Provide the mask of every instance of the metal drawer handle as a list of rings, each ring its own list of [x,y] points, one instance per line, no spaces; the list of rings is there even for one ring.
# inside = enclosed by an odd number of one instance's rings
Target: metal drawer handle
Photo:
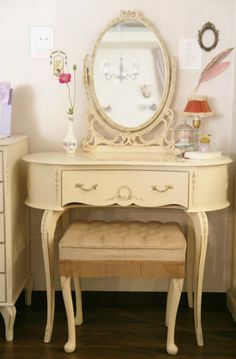
[[[165,188],[163,189],[158,189],[156,185],[151,185],[151,186],[154,192],[155,191],[156,191],[160,193],[167,192],[169,190],[175,189],[174,188],[174,186],[172,185],[165,185]]]
[[[77,183],[75,186],[75,188],[79,188],[83,190],[83,191],[87,191],[88,192],[93,190],[97,190],[96,189],[98,186],[98,184],[94,184],[90,186],[92,187],[88,188],[86,188],[85,189],[84,184],[80,183]]]

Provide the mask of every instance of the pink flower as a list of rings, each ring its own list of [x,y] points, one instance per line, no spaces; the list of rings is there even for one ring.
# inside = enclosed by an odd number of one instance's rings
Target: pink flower
[[[62,84],[71,82],[71,74],[69,73],[60,73],[59,78],[59,82],[62,83]]]
[[[69,102],[70,106],[68,109],[67,113],[72,116],[73,115],[74,115],[75,108],[76,92],[76,74],[77,66],[75,65],[73,65],[73,73],[74,85],[74,89],[73,93],[74,93],[73,99],[72,100],[70,85],[73,86],[70,84],[69,86],[69,84],[71,81],[71,74],[69,73],[60,73],[59,78],[59,83],[64,84],[66,84],[68,91]]]

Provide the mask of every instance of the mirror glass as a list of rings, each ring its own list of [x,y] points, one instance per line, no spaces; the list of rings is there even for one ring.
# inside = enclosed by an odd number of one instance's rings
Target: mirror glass
[[[158,114],[162,109],[168,83],[167,61],[163,46],[155,33],[141,22],[134,20],[126,20],[118,22],[109,28],[104,32],[97,45],[95,50],[93,66],[93,85],[96,103],[99,110],[107,121],[111,122],[116,126],[128,129],[137,128],[141,126],[145,126],[152,118],[156,118]]]

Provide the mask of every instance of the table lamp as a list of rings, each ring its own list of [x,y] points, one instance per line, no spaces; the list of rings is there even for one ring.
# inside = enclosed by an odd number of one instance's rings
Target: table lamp
[[[182,115],[186,117],[193,117],[193,127],[196,131],[195,141],[195,149],[197,149],[198,141],[198,133],[201,123],[201,119],[213,116],[214,114],[211,109],[209,104],[207,96],[190,96],[187,103]]]
[[[183,112],[183,116],[188,117],[194,117],[193,122],[193,127],[198,129],[199,128],[200,128],[201,123],[201,119],[206,117],[210,117],[214,115],[209,105],[207,96],[190,96]]]

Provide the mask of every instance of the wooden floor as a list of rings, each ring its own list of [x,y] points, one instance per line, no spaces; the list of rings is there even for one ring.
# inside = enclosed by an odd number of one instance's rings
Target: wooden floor
[[[64,358],[71,359],[143,359],[170,358],[165,349],[166,333],[164,322],[165,294],[161,293],[97,293],[91,292],[83,293],[84,311],[84,324],[77,329],[78,339],[78,346],[75,352],[71,354],[64,353],[63,346],[67,337],[66,318],[60,292],[56,298],[56,316],[52,342],[46,345],[43,341],[44,329],[46,317],[46,297],[44,292],[34,292],[32,306],[28,307],[24,305],[22,296],[17,303],[17,315],[15,325],[15,338],[13,342],[7,343],[4,336],[4,325],[1,317],[0,322],[0,359],[60,359]],[[193,311],[187,308],[185,294],[182,298],[177,320],[176,335],[176,342],[179,347],[179,352],[176,356],[180,359],[209,358],[213,359],[224,358],[236,358],[236,324],[232,319],[225,305],[225,294],[205,294],[203,298],[203,308],[202,315],[205,343],[204,347],[197,347],[195,339],[193,317]]]

